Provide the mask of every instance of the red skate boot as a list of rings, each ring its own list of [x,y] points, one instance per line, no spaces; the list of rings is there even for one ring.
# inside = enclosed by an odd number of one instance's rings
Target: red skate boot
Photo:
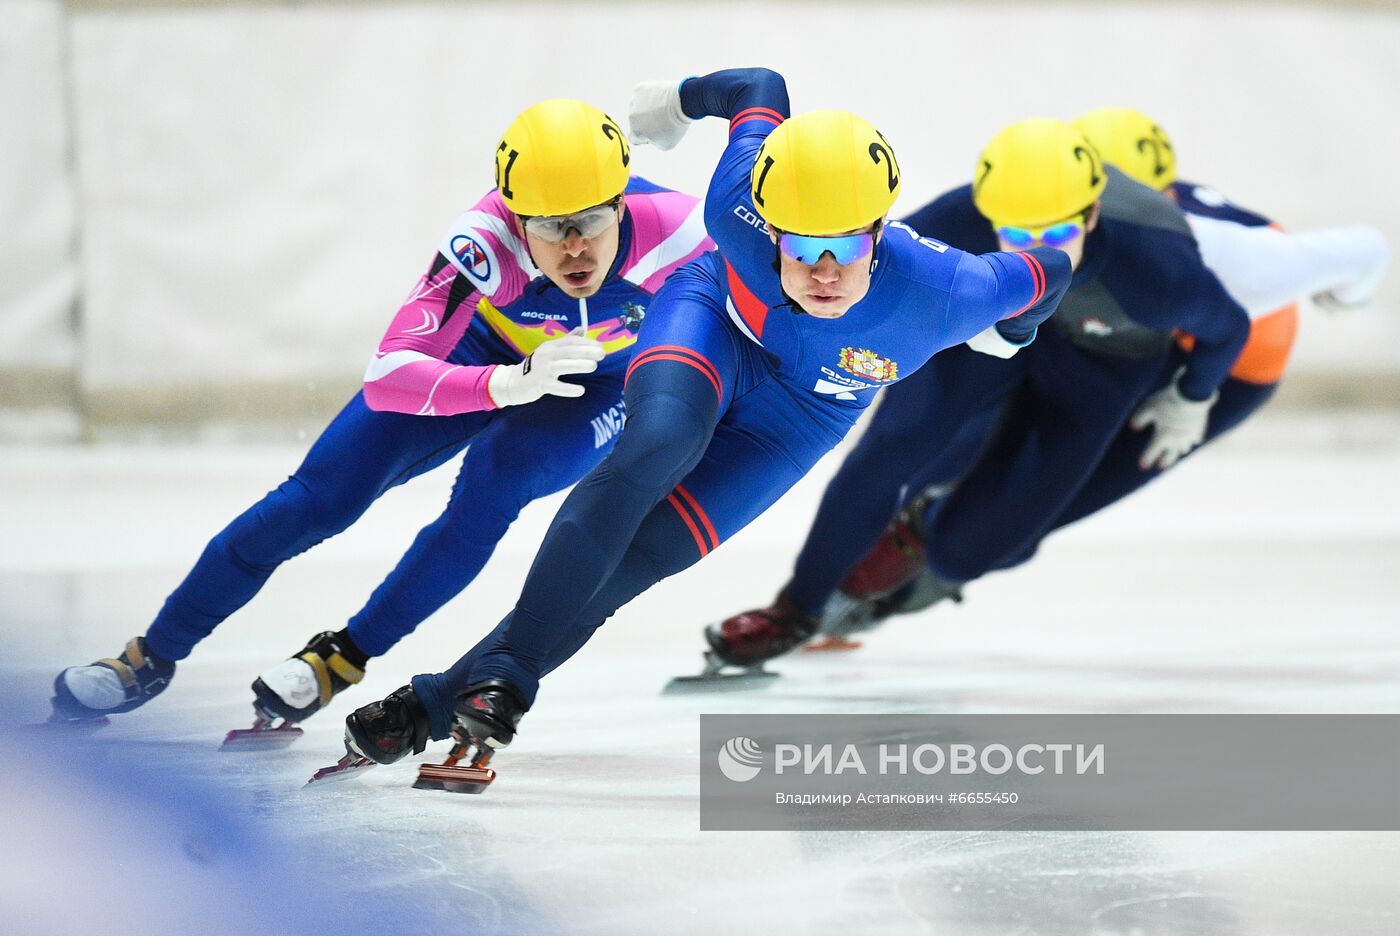
[[[840,587],[842,592],[853,598],[864,600],[872,600],[885,597],[912,581],[925,566],[925,546],[917,515],[913,509],[905,509],[896,515],[874,546],[847,575]]]
[[[769,682],[778,675],[763,668],[763,662],[785,653],[809,639],[817,630],[818,620],[800,609],[783,591],[771,606],[743,612],[706,628],[704,634],[710,649],[704,653],[705,667],[699,676],[677,677],[665,688],[668,693],[713,689],[748,688]]]

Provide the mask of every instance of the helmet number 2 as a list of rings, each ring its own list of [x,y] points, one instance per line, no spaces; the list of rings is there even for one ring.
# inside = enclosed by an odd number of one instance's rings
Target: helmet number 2
[[[621,161],[624,168],[630,165],[630,152],[623,133],[618,126],[609,119],[609,122],[605,122],[601,126],[602,131],[609,140],[616,140],[619,144],[621,156]]]
[[[497,183],[502,195],[507,199],[512,199],[514,194],[510,187],[510,174],[516,160],[520,154],[516,149],[509,149],[504,168],[501,167],[501,158],[497,157]],[[498,153],[507,151],[507,145],[503,140],[498,149]]]
[[[1150,147],[1152,153],[1154,177],[1160,177],[1166,173],[1168,168],[1163,157],[1163,152],[1172,153],[1172,146],[1159,126],[1153,125],[1150,130],[1149,136],[1138,140],[1136,146],[1137,150],[1141,153],[1146,153]]]
[[[880,142],[872,142],[869,146],[868,150],[870,157],[876,165],[881,165],[883,155],[883,162],[887,171],[887,180],[890,193],[894,192],[899,184],[898,168],[893,156],[882,136]]]
[[[1076,161],[1080,161],[1087,160],[1089,164],[1090,176],[1090,188],[1097,188],[1101,180],[1097,163],[1094,153],[1092,151],[1081,146],[1075,146],[1073,152],[1074,157]]]

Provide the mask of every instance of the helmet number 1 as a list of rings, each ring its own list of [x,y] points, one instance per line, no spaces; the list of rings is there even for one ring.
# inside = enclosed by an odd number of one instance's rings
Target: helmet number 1
[[[992,168],[992,164],[983,157],[977,176],[973,184],[973,192],[974,196],[978,193],[982,185],[985,181]]]
[[[763,207],[765,204],[762,193],[764,184],[767,176],[774,164],[774,160],[772,156],[765,156],[764,161],[763,168],[760,174],[758,182],[754,190],[754,197],[755,201],[759,207]]]
[[[503,170],[502,168],[499,155],[497,161],[497,168],[498,174],[497,183],[502,195],[507,199],[512,199],[514,194],[510,187],[510,174],[514,164],[519,155],[519,151],[510,148]],[[498,152],[506,152],[507,144],[503,141],[498,148]]]

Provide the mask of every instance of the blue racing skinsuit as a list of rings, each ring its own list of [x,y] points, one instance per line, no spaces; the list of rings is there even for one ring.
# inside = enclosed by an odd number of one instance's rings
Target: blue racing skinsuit
[[[1098,224],[1086,239],[1084,255],[1058,313],[1033,346],[1006,362],[959,347],[937,357],[926,369],[889,392],[866,432],[830,484],[796,566],[787,594],[806,611],[817,614],[848,572],[871,548],[905,496],[936,484],[959,483],[953,493],[934,502],[926,516],[927,564],[940,579],[961,583],[1016,561],[1050,529],[1083,487],[1138,403],[1160,384],[1169,361],[1186,368],[1179,386],[1187,397],[1205,400],[1220,386],[1249,334],[1249,318],[1203,263],[1182,213],[1170,200],[1110,167]],[[919,230],[975,250],[997,244],[991,225],[974,207],[969,185],[945,194],[906,220]],[[1174,359],[1172,334],[1179,327],[1198,337],[1192,353]]]
[[[1297,306],[1287,306],[1255,320],[1251,335],[1229,376],[1219,387],[1219,399],[1211,408],[1203,442],[1184,457],[1188,457],[1239,424],[1265,404],[1275,392],[1296,332]],[[1099,464],[1073,500],[1057,518],[1051,530],[1071,524],[1127,496],[1163,473],[1161,468],[1142,469],[1138,463],[1147,435],[1125,427],[1118,433]],[[1187,182],[1175,182],[1171,188],[1174,199],[1186,214],[1222,220],[1248,227],[1272,226],[1271,220],[1216,196],[1207,201],[1197,195],[1203,188]],[[1175,346],[1150,393],[1167,385],[1190,352]],[[1243,367],[1251,353],[1256,360],[1264,359],[1264,366]],[[1033,547],[1008,564],[1015,564],[1028,558],[1035,552]]]
[[[877,390],[917,371],[932,355],[995,326],[1012,343],[1026,343],[1054,309],[1070,278],[1067,255],[1053,249],[976,256],[919,236],[904,225],[887,225],[873,255],[870,291],[841,318],[807,316],[784,296],[776,269],[776,249],[750,198],[750,171],[763,140],[789,113],[783,78],[768,70],[744,68],[687,80],[680,90],[686,114],[729,118],[731,134],[706,196],[706,225],[719,248],[678,271],[655,297],[639,336],[624,388],[629,421],[613,452],[573,490],[550,527],[515,608],[492,633],[445,673],[414,678],[414,690],[429,712],[433,738],[448,736],[457,692],[484,679],[504,679],[532,704],[541,678],[573,654],[612,613],[653,584],[695,563],[766,510],[846,434]]]

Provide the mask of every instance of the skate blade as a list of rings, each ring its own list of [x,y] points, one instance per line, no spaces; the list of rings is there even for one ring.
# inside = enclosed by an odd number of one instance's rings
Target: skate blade
[[[276,728],[255,728],[230,730],[226,735],[220,747],[220,751],[255,751],[284,749],[302,737],[304,730],[294,725],[283,725]]]
[[[493,769],[442,765],[424,765],[419,768],[418,777],[414,784],[414,789],[470,794],[481,794],[494,781],[496,774]]]
[[[348,754],[335,764],[317,770],[307,782],[306,786],[327,784],[351,779],[366,770],[377,765],[373,760],[356,755]]]
[[[708,672],[693,676],[678,676],[669,681],[663,689],[663,694],[668,695],[749,690],[769,687],[779,676],[779,673],[760,668],[753,668],[736,672]]]
[[[859,641],[855,641],[838,635],[827,635],[807,644],[802,648],[803,652],[845,652],[857,649],[864,645]]]

